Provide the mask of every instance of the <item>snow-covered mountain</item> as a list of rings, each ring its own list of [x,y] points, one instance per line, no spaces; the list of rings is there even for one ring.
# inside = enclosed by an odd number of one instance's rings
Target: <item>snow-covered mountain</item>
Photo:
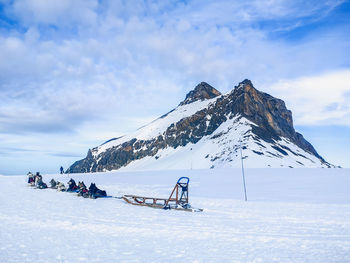
[[[323,159],[309,142],[304,139],[302,135],[294,130],[291,110],[287,109],[284,102],[254,88],[250,80],[244,80],[231,91],[224,95],[208,84],[203,82],[197,85],[176,108],[135,132],[118,138],[114,138],[97,147],[89,150],[87,156],[82,160],[76,162],[66,171],[71,173],[80,172],[94,172],[120,169],[125,170],[191,169],[233,167],[241,166],[240,148],[242,151],[245,167],[334,167]]]

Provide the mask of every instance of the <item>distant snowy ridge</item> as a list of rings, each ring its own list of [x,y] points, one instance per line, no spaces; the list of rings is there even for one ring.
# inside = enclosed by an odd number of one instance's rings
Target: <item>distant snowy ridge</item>
[[[179,106],[165,115],[155,120],[147,125],[140,128],[135,132],[118,138],[112,141],[102,144],[102,145],[92,149],[93,156],[97,156],[101,153],[105,151],[109,148],[114,147],[131,140],[135,138],[138,140],[149,140],[158,136],[162,135],[167,128],[172,124],[177,122],[184,118],[194,115],[196,112],[205,108],[211,103],[215,101],[215,99],[209,99],[211,100],[200,101],[196,101],[190,104],[183,105]]]
[[[142,127],[135,132],[118,138],[112,139],[103,144],[88,151],[87,157],[74,163],[67,171],[71,173],[78,172],[92,172],[114,170],[118,169],[127,170],[192,169],[228,167],[238,167],[240,163],[240,149],[241,145],[245,165],[252,168],[257,167],[334,167],[323,159],[316,151],[313,146],[294,130],[291,111],[286,108],[283,101],[255,89],[250,80],[244,80],[230,92],[224,95],[208,84],[203,82],[196,86],[176,108],[147,125]]]

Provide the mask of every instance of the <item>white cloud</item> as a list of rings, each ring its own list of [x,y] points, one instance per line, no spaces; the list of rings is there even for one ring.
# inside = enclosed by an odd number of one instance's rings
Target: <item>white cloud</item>
[[[273,94],[284,99],[287,103],[287,107],[292,110],[295,124],[300,125],[343,125],[350,126],[350,70],[348,69],[334,72],[326,73],[320,75],[303,77],[292,80],[281,80],[270,88]]]
[[[51,0],[22,0],[20,1],[16,1],[14,2],[12,11],[14,15],[18,16],[23,22],[30,25],[33,24],[51,24],[55,25],[68,26],[72,23],[91,24],[96,21],[96,15],[95,10],[98,5],[98,1],[94,0],[61,0],[57,1]]]
[[[24,145],[28,148],[35,146],[46,150],[46,145],[66,153],[62,146],[78,149],[91,147],[107,139],[130,131],[175,107],[199,81],[206,81],[224,93],[245,78],[250,78],[259,90],[262,86],[273,95],[286,99],[288,107],[293,110],[295,122],[306,124],[324,123],[324,119],[316,119],[317,111],[309,117],[303,117],[304,108],[295,102],[298,98],[289,101],[289,90],[269,89],[271,85],[282,79],[295,79],[301,76],[312,76],[350,64],[350,58],[346,55],[350,47],[349,36],[344,34],[344,28],[334,28],[330,31],[320,33],[299,41],[270,40],[269,36],[270,30],[282,30],[304,24],[303,18],[322,17],[343,1],[291,1],[273,0],[265,2],[257,1],[165,1],[107,1],[81,0],[67,1],[22,0],[5,2],[4,10],[7,16],[16,21],[12,28],[0,30],[0,132],[0,140],[8,141],[8,147]],[[346,102],[337,97],[324,102],[320,106],[325,117],[333,123],[349,123],[346,117]],[[262,21],[276,21],[270,29],[266,30],[256,26]],[[26,138],[42,135],[51,143],[43,140],[31,141]],[[82,140],[81,145],[70,144],[72,139]],[[305,95],[311,102],[311,95]]]
[[[234,30],[224,24],[230,21],[241,25],[240,18],[227,14],[234,11],[251,13],[255,20],[262,17],[276,17],[290,15],[290,6],[297,7],[292,2],[272,1],[268,4],[269,8],[257,2],[234,3],[225,1],[200,3],[195,1],[174,6],[169,1],[160,6],[158,2],[150,3],[119,2],[107,3],[97,20],[93,20],[88,29],[79,27],[76,35],[61,39],[47,39],[44,32],[38,29],[36,23],[58,23],[72,13],[87,9],[93,13],[97,3],[89,1],[82,5],[73,1],[54,2],[29,0],[15,3],[14,10],[26,21],[26,16],[20,10],[35,14],[29,22],[30,26],[23,35],[0,36],[0,96],[8,103],[1,104],[0,109],[4,112],[10,112],[14,115],[23,116],[21,123],[44,124],[46,119],[50,127],[54,128],[49,120],[53,118],[66,124],[69,130],[73,130],[83,123],[113,114],[146,117],[163,113],[176,105],[192,87],[202,80],[207,81],[222,91],[226,91],[243,78],[251,78],[256,85],[273,83],[278,79],[314,73],[315,69],[322,70],[335,67],[347,60],[343,55],[348,46],[345,41],[339,42],[341,32],[325,39],[312,39],[308,42],[291,45],[285,42],[269,41],[265,32],[246,25]],[[308,14],[329,5],[326,3],[316,5]],[[54,14],[47,19],[45,13]],[[147,12],[156,16],[143,16]],[[12,122],[7,121],[8,127],[12,127]],[[322,63],[327,56],[328,63]],[[214,23],[222,23],[219,28]],[[84,21],[76,20],[78,25]],[[73,8],[77,4],[81,8]],[[184,11],[180,19],[180,11]],[[298,8],[302,10],[303,3]],[[220,20],[215,22],[215,16]],[[27,107],[29,100],[31,107]]]
[[[349,62],[343,55],[349,46],[340,32],[321,40],[317,37],[304,43],[294,44],[269,40],[265,31],[257,29],[242,21],[241,12],[248,12],[251,19],[256,20],[267,17],[276,19],[281,16],[306,16],[334,6],[326,2],[315,3],[311,9],[304,8],[307,3],[296,4],[292,1],[271,1],[262,6],[259,0],[239,3],[230,1],[206,2],[191,1],[187,4],[174,4],[170,1],[158,2],[120,1],[104,2],[98,9],[96,1],[88,1],[83,4],[78,1],[50,1],[28,0],[14,3],[13,10],[29,28],[23,35],[13,34],[0,37],[0,95],[6,102],[0,108],[5,112],[11,110],[12,114],[20,113],[20,109],[16,110],[17,105],[26,105],[30,101],[32,108],[30,115],[37,119],[35,112],[41,112],[45,116],[54,116],[71,127],[78,126],[83,122],[113,112],[117,114],[143,114],[146,110],[147,116],[163,112],[176,105],[195,84],[204,80],[225,91],[244,78],[250,78],[257,84],[273,83],[279,79],[311,74]],[[46,32],[38,29],[40,24],[61,24],[61,20],[78,25],[76,34],[57,39],[46,36]],[[94,13],[97,18],[90,20],[90,24],[86,26],[80,16],[83,10]],[[234,31],[230,25],[236,25]],[[326,57],[328,63],[323,63]],[[56,34],[60,35],[60,28]]]

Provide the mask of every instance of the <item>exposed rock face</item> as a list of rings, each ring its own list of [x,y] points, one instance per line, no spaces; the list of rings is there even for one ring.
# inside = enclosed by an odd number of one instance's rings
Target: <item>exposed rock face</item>
[[[233,111],[240,113],[240,114],[258,125],[259,127],[253,126],[253,132],[263,139],[268,142],[272,139],[277,139],[281,137],[289,138],[293,142],[302,149],[313,154],[319,158],[321,158],[311,144],[305,140],[301,134],[295,132],[293,125],[292,112],[286,108],[284,101],[273,97],[270,95],[259,91],[254,88],[250,80],[245,80],[234,88],[232,99],[235,98]]]
[[[194,90],[187,94],[186,99],[178,106],[180,107],[194,102],[200,100],[212,99],[218,97],[213,102],[189,116],[172,123],[161,133],[154,137],[146,140],[133,138],[101,151],[99,147],[89,150],[88,154],[86,158],[75,163],[68,169],[68,172],[92,172],[118,169],[126,165],[135,160],[141,159],[147,156],[155,156],[159,150],[169,147],[175,148],[185,146],[189,143],[195,144],[204,137],[212,134],[221,125],[229,119],[234,117],[245,118],[255,124],[251,126],[253,136],[257,141],[262,140],[274,146],[272,147],[280,153],[285,155],[285,149],[280,146],[273,144],[278,140],[284,137],[306,152],[318,158],[320,162],[329,166],[324,160],[316,151],[310,143],[305,140],[301,134],[295,132],[293,125],[292,112],[286,108],[285,104],[282,100],[275,98],[268,94],[259,91],[255,89],[250,80],[244,80],[229,93],[220,97],[221,93],[206,83],[203,82],[196,86]],[[261,152],[253,151],[259,155],[263,155]],[[167,114],[161,117],[166,118]]]
[[[67,172],[85,173],[91,171],[91,164],[95,163],[94,162],[94,159],[92,155],[91,149],[89,149],[86,157],[83,159],[74,163],[70,168],[68,168]],[[72,170],[73,169],[75,170]]]
[[[202,82],[196,86],[194,90],[190,91],[186,96],[185,100],[179,104],[180,106],[183,105],[191,103],[195,101],[200,100],[211,99],[221,95],[221,93],[217,90],[205,82]]]

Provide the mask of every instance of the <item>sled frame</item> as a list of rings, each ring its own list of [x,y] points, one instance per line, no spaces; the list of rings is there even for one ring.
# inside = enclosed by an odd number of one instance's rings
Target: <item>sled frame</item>
[[[189,180],[188,176],[179,178],[170,195],[169,198],[146,197],[142,196],[132,195],[123,195],[122,199],[128,203],[133,205],[144,206],[155,208],[164,209],[172,209],[193,212],[200,212],[204,210],[200,209],[193,209],[189,204],[188,188]]]
[[[189,203],[188,189],[189,179],[188,177],[182,177],[180,178],[179,178],[174,188],[165,204],[165,206],[168,206],[170,201],[175,201],[176,206],[177,205],[181,205],[181,206],[185,205]],[[175,194],[175,197],[172,196]]]

